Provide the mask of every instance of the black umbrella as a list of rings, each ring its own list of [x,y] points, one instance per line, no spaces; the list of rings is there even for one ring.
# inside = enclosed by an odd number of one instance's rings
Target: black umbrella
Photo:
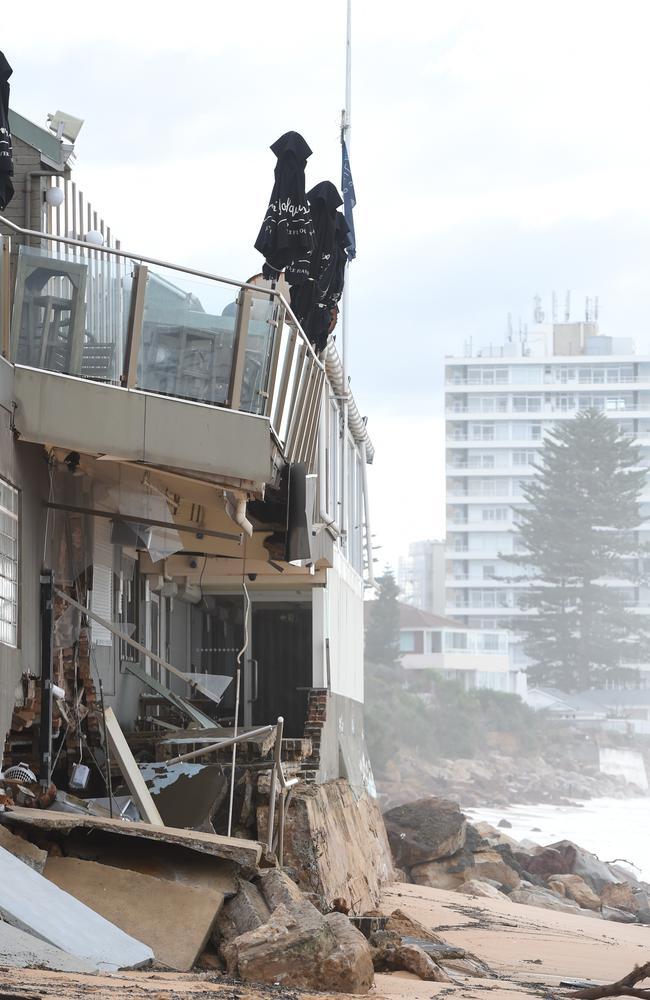
[[[308,200],[305,191],[305,166],[311,150],[302,136],[296,132],[287,132],[270,147],[277,157],[275,172],[275,181],[266,215],[254,247],[265,257],[264,277],[276,277],[281,270],[288,267],[287,280],[296,282],[307,279],[306,252],[312,249],[314,242],[314,233]]]
[[[4,209],[12,199],[14,192],[14,188],[11,179],[13,172],[12,144],[8,118],[9,102],[9,79],[12,73],[12,69],[2,52],[0,52],[0,210]]]
[[[335,186],[329,180],[318,184],[308,193],[315,233],[315,245],[309,256],[309,281],[291,289],[291,305],[307,336],[318,351],[324,349],[333,319],[332,312],[342,292],[342,272],[340,266],[340,259],[342,232],[339,220],[342,216],[337,210],[342,204],[342,200]]]

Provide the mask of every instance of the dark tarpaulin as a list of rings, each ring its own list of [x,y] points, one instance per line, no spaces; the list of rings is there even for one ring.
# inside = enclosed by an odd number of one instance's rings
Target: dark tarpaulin
[[[14,188],[11,179],[13,175],[13,165],[12,144],[8,118],[10,85],[8,81],[12,73],[12,69],[4,55],[0,51],[0,210],[4,209],[12,199],[14,192]]]
[[[327,337],[335,322],[335,307],[342,292],[344,268],[340,264],[341,242],[347,238],[339,220],[344,218],[337,210],[343,203],[339,193],[331,181],[320,182],[306,194],[310,202],[315,235],[315,245],[309,256],[309,281],[291,289],[291,305],[307,336],[318,352],[326,347]]]
[[[296,283],[307,278],[307,254],[314,246],[314,233],[309,204],[305,191],[305,170],[306,162],[312,151],[300,133],[290,131],[284,134],[270,147],[277,157],[275,180],[265,218],[254,246],[264,257],[267,262],[263,272],[265,277],[277,277],[278,272],[287,267],[287,281]]]

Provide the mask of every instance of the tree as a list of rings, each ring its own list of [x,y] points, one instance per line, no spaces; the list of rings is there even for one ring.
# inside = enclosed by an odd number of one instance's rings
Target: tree
[[[367,662],[396,668],[399,663],[399,609],[398,602],[399,590],[391,569],[387,567],[382,576],[377,578],[377,600],[365,602],[366,627],[365,634],[365,657]]]
[[[526,614],[511,621],[511,628],[521,635],[523,647],[531,662],[528,673],[531,680],[570,692],[603,685],[606,680],[619,680],[631,673],[629,665],[646,659],[650,652],[650,631],[643,617],[629,608],[625,592],[612,581],[638,583],[643,548],[637,537],[642,521],[638,500],[646,478],[638,448],[619,432],[616,424],[599,411],[588,410],[557,426],[544,442],[535,468],[535,477],[521,490],[528,506],[517,509],[516,554],[500,556],[523,570],[510,581],[529,584],[519,595],[518,605]]]

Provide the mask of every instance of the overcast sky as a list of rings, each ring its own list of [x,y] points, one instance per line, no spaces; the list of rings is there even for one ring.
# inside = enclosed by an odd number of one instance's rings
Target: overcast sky
[[[357,259],[351,267],[350,367],[353,390],[378,451],[371,477],[373,519],[380,559],[393,561],[412,539],[444,534],[443,360],[471,338],[474,345],[502,341],[508,313],[530,323],[533,294],[539,292],[549,313],[552,290],[572,292],[573,318],[583,318],[585,296],[599,295],[602,332],[635,337],[638,351],[650,354],[650,58],[650,5],[644,0],[516,0],[451,0],[440,2],[354,0],[351,165],[357,194]],[[76,179],[126,247],[243,279],[260,268],[253,246],[271,188],[274,159],[267,146],[289,128],[302,132],[314,151],[307,168],[308,187],[326,178],[340,184],[339,121],[344,98],[345,0],[282,0],[278,3],[116,0],[100,5],[68,0],[62,7],[36,0],[13,6],[1,44],[14,70],[11,102],[14,109],[40,123],[58,108],[86,119],[77,143]]]

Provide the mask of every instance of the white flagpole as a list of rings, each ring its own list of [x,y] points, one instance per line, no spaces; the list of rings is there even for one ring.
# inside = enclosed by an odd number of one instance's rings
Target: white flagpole
[[[349,471],[348,466],[348,336],[349,292],[349,262],[345,268],[345,278],[342,296],[341,349],[341,357],[343,372],[343,385],[344,397],[342,401],[343,417],[343,441],[341,469],[342,473],[341,494],[341,526],[343,537],[344,552],[349,555],[348,523],[351,506],[348,502]],[[341,147],[345,141],[349,153],[351,102],[351,0],[347,0],[346,63],[345,107],[342,113],[341,128]]]

